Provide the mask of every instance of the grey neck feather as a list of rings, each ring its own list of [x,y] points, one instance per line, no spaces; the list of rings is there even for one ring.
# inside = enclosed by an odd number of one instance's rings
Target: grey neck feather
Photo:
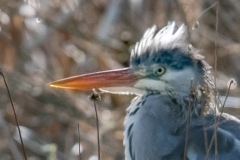
[[[210,71],[210,66],[202,59],[197,59],[199,67],[197,68],[201,69],[201,76],[204,76],[200,78],[203,81],[200,81],[198,86],[190,88],[188,93],[183,93],[169,92],[169,94],[172,99],[175,103],[178,103],[180,108],[176,109],[173,108],[173,111],[176,110],[175,112],[180,109],[184,115],[179,115],[186,119],[188,115],[188,110],[191,109],[191,116],[195,116],[206,115],[210,113],[212,114],[215,112],[214,107],[215,96],[214,95],[214,87],[213,78]]]

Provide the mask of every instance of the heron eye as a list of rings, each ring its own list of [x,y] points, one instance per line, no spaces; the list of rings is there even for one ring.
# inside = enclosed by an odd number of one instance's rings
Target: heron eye
[[[165,72],[165,68],[163,67],[158,67],[157,69],[156,67],[155,74],[158,75],[163,75]]]

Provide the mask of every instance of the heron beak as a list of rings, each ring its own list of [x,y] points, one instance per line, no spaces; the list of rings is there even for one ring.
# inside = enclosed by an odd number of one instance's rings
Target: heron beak
[[[124,69],[120,69],[105,71],[93,73],[80,75],[67,78],[56,81],[49,83],[50,87],[63,89],[82,90],[82,91],[91,90],[95,88],[99,88],[124,87],[130,87],[134,85],[134,82],[136,82],[138,78],[134,73],[132,69],[130,68],[122,68]]]

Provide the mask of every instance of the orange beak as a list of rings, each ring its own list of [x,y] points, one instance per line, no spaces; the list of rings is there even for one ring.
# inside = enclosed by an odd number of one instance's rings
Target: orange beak
[[[119,87],[127,87],[127,86],[131,87],[138,78],[137,77],[130,68],[125,68],[121,69],[113,70],[99,72],[87,74],[80,75],[67,78],[56,81],[50,83],[50,86],[54,88],[66,89],[81,90],[91,90],[94,88],[100,88]]]

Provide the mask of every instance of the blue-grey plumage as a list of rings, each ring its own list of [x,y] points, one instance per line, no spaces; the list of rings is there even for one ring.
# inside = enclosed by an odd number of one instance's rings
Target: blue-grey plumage
[[[216,153],[219,159],[240,159],[240,121],[232,116],[227,114],[220,116],[217,112],[217,117],[220,117],[217,132],[217,154],[215,151],[215,143],[209,148],[211,140],[214,134],[215,126],[214,107],[220,107],[214,102],[213,87],[213,83],[208,65],[203,59],[186,41],[186,28],[182,25],[177,31],[174,22],[160,31],[156,33],[156,27],[147,30],[141,41],[136,46],[131,55],[130,65],[136,73],[141,74],[143,78],[136,83],[135,87],[148,91],[141,96],[135,98],[129,107],[125,123],[124,139],[125,151],[125,160],[182,160],[184,157],[185,142],[187,127],[188,110],[192,108],[190,125],[188,129],[187,158],[189,160],[215,159]]]
[[[158,32],[155,26],[147,30],[141,40],[136,45],[131,54],[130,67],[122,69],[87,74],[68,78],[53,82],[49,85],[58,88],[88,90],[92,88],[100,88],[103,92],[123,94],[135,94],[138,96],[133,99],[131,105],[128,107],[125,122],[124,138],[125,154],[125,160],[182,160],[186,154],[188,160],[216,159],[223,160],[229,159],[236,160],[240,160],[240,121],[232,116],[227,114],[219,114],[216,110],[221,104],[215,100],[212,77],[209,66],[192,46],[187,43],[187,34],[186,27],[183,25],[177,28],[174,22]],[[211,142],[215,131],[216,137],[217,146]],[[216,120],[219,120],[218,125],[216,130]]]
[[[124,133],[125,139],[125,150],[126,160],[164,160],[162,159],[171,160],[183,160],[186,132],[186,124],[188,104],[186,99],[186,103],[181,103],[182,99],[175,99],[175,97],[160,94],[149,94],[134,100],[131,105],[125,124],[125,129]],[[213,136],[215,128],[214,121],[214,114],[207,114],[206,116],[202,115],[192,115],[191,121],[189,129],[188,150],[187,154],[188,160],[200,160],[205,159],[208,154],[206,154],[207,150],[205,142],[210,146],[210,142]],[[240,127],[240,121],[232,116],[227,114],[223,114],[220,119],[217,132],[218,152],[218,159],[221,160],[232,159],[237,160],[240,156],[240,133],[239,135]],[[209,159],[215,159],[214,142],[209,154]]]

